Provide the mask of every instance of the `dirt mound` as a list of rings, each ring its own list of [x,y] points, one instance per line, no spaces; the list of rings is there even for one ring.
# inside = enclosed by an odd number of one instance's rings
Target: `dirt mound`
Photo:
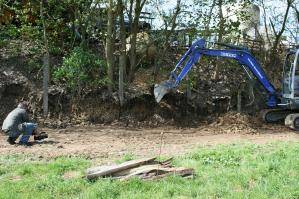
[[[257,117],[235,112],[229,112],[219,117],[212,123],[208,126],[216,128],[217,129],[217,133],[258,133],[258,128],[263,126],[262,120]]]

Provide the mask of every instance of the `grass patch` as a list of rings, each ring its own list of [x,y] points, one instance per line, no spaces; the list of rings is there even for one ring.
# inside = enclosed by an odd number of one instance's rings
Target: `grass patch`
[[[136,159],[136,157],[133,153],[129,152],[131,153],[126,153],[122,158],[116,161],[117,164],[124,163],[122,162],[130,161]]]
[[[110,179],[100,179],[96,181],[89,181],[79,176],[72,178],[64,178],[64,174],[68,172],[80,172],[83,174],[85,169],[89,167],[92,162],[84,158],[72,158],[62,157],[49,161],[35,160],[30,157],[13,155],[7,156],[0,156],[0,198],[299,198],[299,144],[282,142],[264,145],[246,144],[229,145],[210,148],[200,148],[192,153],[179,157],[174,160],[175,165],[195,168],[196,172],[196,176],[192,179],[185,179],[174,176],[158,181],[152,182],[146,182],[136,179],[124,182],[114,181]],[[121,161],[128,159],[132,159],[133,154],[128,154]]]

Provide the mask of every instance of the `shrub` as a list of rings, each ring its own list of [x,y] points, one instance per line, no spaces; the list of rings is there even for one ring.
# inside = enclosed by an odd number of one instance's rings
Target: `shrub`
[[[70,55],[64,58],[62,66],[54,70],[54,75],[53,73],[54,80],[64,83],[68,89],[75,93],[80,94],[84,89],[96,87],[104,85],[107,81],[106,70],[106,62],[102,60],[97,56],[91,52],[87,50],[83,49],[78,46],[71,51]]]

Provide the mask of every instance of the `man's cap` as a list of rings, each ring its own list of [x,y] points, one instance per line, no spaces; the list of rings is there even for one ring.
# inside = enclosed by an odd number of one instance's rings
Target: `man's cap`
[[[19,108],[26,109],[26,111],[29,107],[29,102],[25,101],[23,101],[19,103],[17,107]]]

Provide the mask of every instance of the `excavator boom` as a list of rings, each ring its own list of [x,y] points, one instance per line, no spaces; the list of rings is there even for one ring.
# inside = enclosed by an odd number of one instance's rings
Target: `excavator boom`
[[[279,102],[278,96],[276,91],[272,84],[269,81],[264,71],[261,67],[257,61],[247,50],[238,48],[234,48],[234,46],[228,46],[233,49],[221,49],[223,50],[205,48],[206,43],[204,39],[197,39],[182,57],[178,63],[175,67],[173,71],[171,71],[169,79],[159,84],[156,84],[154,90],[155,99],[159,103],[165,94],[177,88],[182,79],[186,76],[194,64],[198,63],[202,56],[220,57],[224,58],[233,59],[237,61],[240,65],[251,71],[253,75],[257,78],[269,95],[268,99],[267,104],[270,108],[276,107]]]

